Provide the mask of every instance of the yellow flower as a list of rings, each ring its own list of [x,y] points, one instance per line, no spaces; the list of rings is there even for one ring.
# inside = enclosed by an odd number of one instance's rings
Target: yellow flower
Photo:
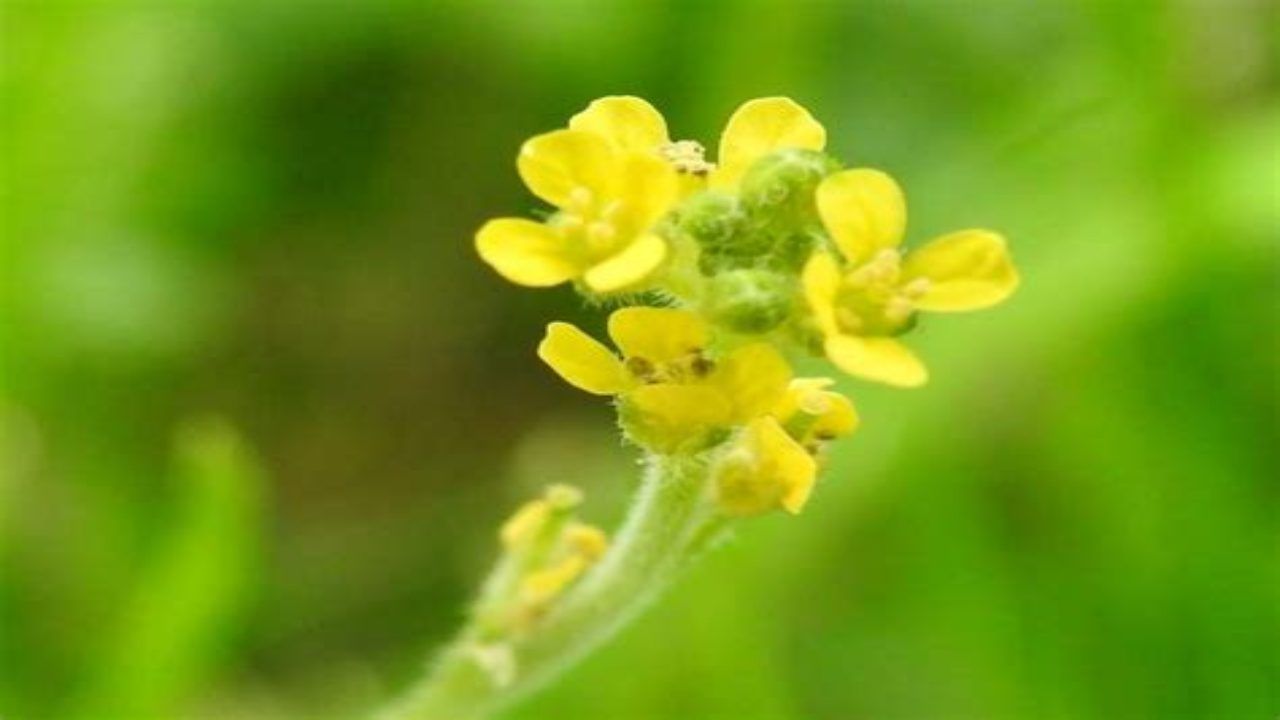
[[[729,514],[737,516],[757,515],[780,507],[793,514],[798,514],[807,502],[816,479],[817,465],[815,458],[795,441],[772,415],[753,420],[745,427],[733,446],[720,460],[715,468],[716,498],[721,508]]]
[[[506,278],[518,284],[537,287],[553,286],[570,280],[581,280],[591,290],[603,293],[629,289],[642,283],[662,264],[668,253],[667,241],[652,232],[653,225],[669,210],[677,195],[677,177],[669,165],[653,155],[622,151],[595,133],[571,129],[550,132],[530,139],[520,149],[517,166],[523,180],[533,194],[560,210],[545,223],[519,218],[502,218],[489,221],[476,234],[477,249],[482,259]]]
[[[841,369],[853,375],[898,386],[921,386],[928,377],[923,363],[895,336],[910,328],[916,311],[953,312],[981,309],[1004,301],[1017,287],[1019,280],[1002,236],[985,230],[966,230],[944,235],[903,257],[902,244],[906,222],[906,201],[897,183],[885,173],[869,169],[852,169],[829,176],[818,187],[815,198],[818,211],[844,262],[822,251],[808,261],[802,279],[807,300],[824,338],[825,354]]]
[[[708,356],[709,330],[704,320],[692,312],[667,308],[633,307],[616,310],[608,320],[608,333],[621,352],[621,357],[571,324],[558,322],[550,324],[538,350],[539,356],[568,383],[593,394],[619,396],[625,412],[635,410],[645,427],[643,440],[657,449],[670,450],[710,429],[740,424],[767,412],[781,400],[791,375],[789,365],[769,343],[743,345],[719,360]]]
[[[720,138],[718,166],[705,160],[703,146],[692,140],[671,141],[667,124],[659,111],[642,98],[628,96],[610,96],[596,100],[570,120],[569,128],[598,134],[619,151],[655,154],[667,160],[682,176],[682,186],[686,194],[700,188],[704,179],[714,188],[731,190],[753,162],[774,151],[786,148],[821,150],[825,146],[826,130],[802,106],[785,97],[757,98],[742,104],[731,116]]]

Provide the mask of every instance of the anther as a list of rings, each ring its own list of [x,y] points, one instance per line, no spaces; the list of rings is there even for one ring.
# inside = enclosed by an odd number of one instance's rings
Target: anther
[[[690,364],[690,369],[696,377],[705,377],[715,370],[716,365],[714,361],[703,356],[699,352],[692,360]]]
[[[680,173],[701,176],[708,174],[716,166],[704,160],[705,150],[700,143],[688,140],[681,140],[659,146],[658,153]]]
[[[642,357],[632,356],[625,359],[625,367],[633,376],[645,382],[654,382],[655,367],[651,362]]]

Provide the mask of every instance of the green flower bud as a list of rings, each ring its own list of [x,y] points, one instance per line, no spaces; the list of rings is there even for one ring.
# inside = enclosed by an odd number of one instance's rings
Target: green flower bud
[[[778,326],[788,318],[791,312],[795,294],[795,280],[789,276],[765,270],[751,269],[737,269],[723,272],[714,276],[709,282],[705,308],[713,321],[739,333],[750,334],[762,334]]]
[[[825,154],[813,150],[785,149],[766,156],[755,162],[742,178],[740,189],[742,203],[753,217],[773,226],[784,225],[798,227],[809,224],[815,219],[814,192],[819,182],[828,174],[839,168],[838,164]]]
[[[736,239],[744,232],[747,222],[747,216],[738,199],[732,195],[711,191],[707,191],[691,197],[681,209],[678,223],[679,229],[694,239],[705,253],[719,254],[730,250],[735,244]]]

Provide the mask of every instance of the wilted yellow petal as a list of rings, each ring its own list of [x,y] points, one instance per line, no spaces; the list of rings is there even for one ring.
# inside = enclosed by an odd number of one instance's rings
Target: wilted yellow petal
[[[887,174],[873,169],[854,169],[840,172],[825,178],[818,186],[815,199],[818,210],[825,226],[847,260],[856,265],[872,257],[878,250],[897,247],[903,240],[906,222],[906,207],[904,195],[896,182]]]
[[[553,321],[547,328],[546,335],[537,348],[538,356],[568,383],[591,394],[608,395],[620,393],[630,386],[630,380],[620,360],[603,345],[571,324]]]
[[[593,133],[574,130],[558,130],[533,137],[523,144],[517,160],[517,169],[526,186],[538,197],[559,208],[596,200],[611,193],[618,164],[616,154],[605,139]]]
[[[711,187],[722,188],[734,186],[754,161],[772,152],[786,148],[821,150],[825,147],[826,131],[805,108],[785,96],[754,99],[743,104],[734,112],[721,135],[718,160],[719,168],[712,174]]]
[[[780,501],[785,510],[793,514],[798,514],[806,503],[810,495],[816,478],[817,468],[815,459],[791,437],[784,430],[774,418],[767,417],[755,420],[747,430],[755,435],[754,442],[764,465],[781,488]]]
[[[841,280],[840,270],[835,258],[825,252],[819,252],[812,256],[806,264],[803,270],[801,281],[806,299],[819,329],[827,335],[837,332],[837,326],[835,316],[835,304]]]
[[[913,387],[923,385],[927,379],[927,372],[923,364],[905,345],[893,338],[877,337],[865,338],[846,335],[834,335],[827,338],[825,349],[828,358],[842,370],[852,375],[901,387]]]
[[[737,516],[757,515],[781,507],[797,514],[806,502],[814,481],[817,469],[815,460],[787,434],[773,417],[762,417],[753,421],[745,428],[732,449],[721,458],[714,471],[717,502],[726,513]]]
[[[791,376],[791,369],[787,362],[771,344],[762,342],[744,346],[734,351],[719,363],[710,379],[710,383],[721,391],[733,406],[731,421],[741,423],[765,414],[778,404],[786,392]]]
[[[629,244],[620,252],[587,270],[583,278],[586,285],[596,292],[612,292],[629,288],[643,281],[661,265],[667,254],[667,244],[660,236],[650,234],[641,236]]]
[[[593,101],[587,108],[570,119],[569,125],[571,129],[595,133],[605,138],[619,150],[635,152],[654,153],[661,146],[669,142],[667,126],[661,113],[645,100],[632,96],[608,96]]]
[[[708,340],[708,329],[705,322],[696,314],[688,311],[668,308],[642,307],[629,307],[614,311],[608,321],[608,333],[625,357],[639,357],[654,363],[665,363],[683,358],[706,347]]]
[[[560,284],[578,275],[578,267],[565,255],[563,240],[554,230],[534,221],[516,218],[502,218],[488,221],[476,234],[476,246],[480,257],[506,279],[521,285],[543,287]]]
[[[943,236],[908,254],[903,266],[905,283],[917,278],[928,278],[928,289],[914,302],[918,309],[941,312],[975,310],[999,303],[1013,293],[1019,282],[1019,277],[1009,255],[1004,238],[996,233],[983,230],[966,230]]]

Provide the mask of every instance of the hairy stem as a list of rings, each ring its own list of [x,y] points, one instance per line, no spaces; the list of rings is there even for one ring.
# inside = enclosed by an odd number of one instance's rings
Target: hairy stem
[[[549,682],[632,620],[721,529],[722,518],[710,504],[706,461],[694,456],[650,457],[643,482],[609,552],[532,630],[504,642],[512,660],[510,678],[478,659],[477,649],[482,647],[478,627],[465,627],[420,683],[378,716],[379,720],[473,720],[484,717]]]

